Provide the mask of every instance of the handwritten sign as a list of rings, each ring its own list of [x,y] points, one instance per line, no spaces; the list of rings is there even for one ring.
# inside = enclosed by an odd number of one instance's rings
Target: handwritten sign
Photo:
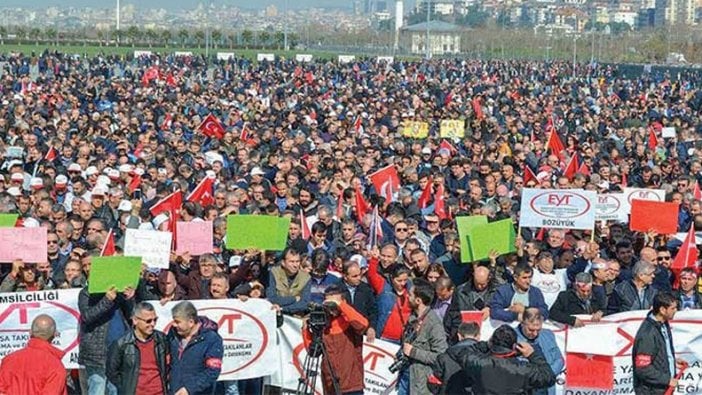
[[[411,121],[404,121],[402,128],[402,135],[405,137],[420,139],[427,138],[429,130],[429,125],[427,122]]]
[[[465,134],[465,122],[462,120],[455,120],[445,119],[440,121],[440,136],[443,138],[463,138]]]
[[[127,229],[125,239],[124,256],[141,257],[143,263],[149,267],[167,269],[169,266],[169,259],[172,240],[172,234],[168,232],[134,229]]]
[[[179,255],[188,251],[191,255],[196,256],[208,253],[212,253],[213,249],[212,238],[213,240],[213,231],[212,222],[208,221],[188,222],[182,222],[178,221],[176,225],[177,245],[176,251]]]
[[[20,258],[25,262],[35,263],[47,261],[47,229],[43,227],[37,227],[35,228],[0,228],[0,262],[8,263]]]

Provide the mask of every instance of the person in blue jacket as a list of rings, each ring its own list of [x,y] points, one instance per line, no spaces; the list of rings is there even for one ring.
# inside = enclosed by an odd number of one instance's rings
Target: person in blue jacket
[[[215,393],[216,383],[221,371],[223,354],[223,340],[217,331],[218,325],[205,317],[198,317],[196,307],[189,300],[178,303],[172,310],[173,324],[168,334],[171,356],[171,362],[169,384],[169,395],[211,395]]]
[[[520,264],[515,267],[513,275],[514,283],[507,283],[497,288],[490,303],[490,317],[493,319],[508,322],[521,321],[524,311],[529,307],[535,307],[540,311],[545,320],[548,318],[548,307],[545,302],[543,295],[538,288],[530,286],[533,274],[533,268],[524,264]]]
[[[520,323],[516,329],[518,342],[526,342],[532,345],[536,350],[537,346],[541,351],[554,374],[557,376],[564,370],[565,364],[564,358],[556,342],[555,336],[551,330],[543,329],[544,318],[539,309],[531,307],[525,310]],[[556,390],[555,385],[548,388],[539,389],[534,391],[532,395],[555,395]]]

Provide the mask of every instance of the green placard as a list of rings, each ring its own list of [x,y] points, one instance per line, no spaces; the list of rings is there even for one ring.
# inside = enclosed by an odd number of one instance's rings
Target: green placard
[[[90,294],[103,293],[113,286],[119,291],[123,291],[127,287],[131,287],[136,289],[141,273],[142,267],[142,259],[137,257],[109,256],[111,257],[93,257],[91,263],[88,284],[88,290]]]
[[[475,227],[471,230],[468,240],[473,260],[479,260],[488,259],[491,250],[495,250],[501,255],[513,252],[516,252],[515,244],[516,234],[511,218]]]
[[[281,251],[285,249],[289,230],[290,218],[264,215],[228,215],[227,220],[226,247],[229,249],[247,249],[252,248],[267,251]]]
[[[15,227],[16,221],[17,223],[18,214],[0,214],[0,228],[8,228]]]
[[[456,218],[456,223],[459,235],[460,243],[461,263],[470,262],[474,261],[468,243],[468,237],[473,228],[487,224],[487,216],[460,216]]]

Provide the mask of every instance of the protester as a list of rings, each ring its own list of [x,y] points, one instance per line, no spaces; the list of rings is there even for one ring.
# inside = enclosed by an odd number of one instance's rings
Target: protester
[[[66,374],[62,362],[63,352],[51,345],[52,340],[58,335],[54,319],[47,315],[41,313],[32,322],[30,332],[30,338],[26,347],[5,356],[0,364],[0,394],[54,394],[59,395],[66,394]]]
[[[675,388],[679,385],[676,373],[688,366],[684,360],[676,358],[670,323],[678,309],[677,301],[671,293],[660,293],[654,296],[652,310],[643,321],[636,334],[632,350],[632,360],[634,367],[634,391],[638,394],[665,394],[670,387]]]
[[[655,268],[653,264],[643,261],[639,261],[633,267],[632,272],[632,279],[623,281],[616,286],[608,304],[608,313],[610,314],[627,311],[638,310],[648,310],[652,305],[653,300],[658,291],[652,284],[655,273]]]
[[[584,321],[576,316],[581,315],[589,315],[592,322],[599,322],[604,315],[605,309],[598,298],[593,297],[593,284],[592,276],[588,273],[578,273],[575,277],[574,287],[559,293],[558,297],[549,312],[550,319],[557,322],[573,326],[577,328],[585,325]]]
[[[466,375],[458,361],[460,355],[464,353],[466,348],[470,347],[480,340],[480,326],[472,321],[458,325],[457,334],[458,341],[437,357],[437,361],[433,366],[433,372],[428,381],[429,386],[433,394],[458,395],[470,395],[472,392]]]
[[[679,304],[679,310],[698,309],[702,309],[702,295],[697,288],[698,278],[698,274],[694,268],[686,268],[681,270],[679,275],[680,287],[676,293]]]
[[[324,394],[333,394],[356,395],[362,394],[364,389],[363,333],[368,329],[369,322],[364,316],[354,309],[352,305],[345,301],[342,294],[344,290],[337,284],[328,286],[325,292],[324,306],[331,311],[330,322],[320,335],[327,351],[329,366],[326,360],[322,362],[322,377]],[[305,346],[309,349],[314,336],[309,325],[304,325],[302,334]],[[336,389],[333,380],[337,380],[338,390]]]
[[[153,306],[146,302],[140,302],[135,305],[131,319],[133,328],[111,345],[107,353],[106,372],[108,380],[116,386],[118,394],[153,395],[164,395],[168,393],[168,364],[171,358],[168,340],[165,334],[155,329],[158,318]]]
[[[223,352],[223,340],[217,332],[217,324],[205,317],[198,316],[196,308],[191,302],[182,301],[172,308],[173,325],[168,333],[169,341],[169,350],[171,357],[169,384],[169,391],[175,395],[202,395],[214,393],[217,380],[221,371]]]
[[[554,375],[557,376],[564,370],[565,365],[565,361],[557,344],[553,332],[548,329],[543,328],[544,318],[537,308],[527,308],[524,313],[521,321],[516,330],[517,336],[519,342],[525,342],[540,350],[550,367]],[[533,391],[533,395],[555,395],[556,390],[555,385],[545,389],[538,389]]]
[[[343,273],[342,278],[339,283],[345,301],[351,305],[368,320],[369,324],[365,334],[370,343],[375,339],[377,333],[375,329],[377,324],[378,310],[376,299],[373,291],[367,283],[361,280],[363,279],[360,266],[356,261],[346,261],[343,266]]]
[[[454,343],[457,341],[456,333],[458,328],[462,322],[462,311],[478,311],[482,312],[482,320],[487,320],[490,316],[490,305],[495,288],[491,276],[489,269],[483,266],[479,266],[474,269],[473,276],[473,280],[460,285],[454,292],[450,305],[443,320],[445,329],[448,336],[449,342]]]
[[[514,284],[504,284],[497,288],[489,305],[491,318],[507,322],[516,321],[521,321],[524,310],[528,307],[535,307],[539,309],[544,317],[548,317],[548,308],[544,301],[543,295],[539,289],[531,286],[533,270],[531,267],[524,265],[518,265],[514,271]]]

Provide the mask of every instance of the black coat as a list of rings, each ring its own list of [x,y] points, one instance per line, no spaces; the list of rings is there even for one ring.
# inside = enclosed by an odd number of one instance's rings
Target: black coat
[[[106,372],[107,378],[118,388],[118,394],[122,395],[135,394],[141,367],[140,356],[136,338],[133,331],[129,331],[128,333],[112,344],[108,352],[108,356],[106,364]],[[169,344],[166,335],[159,331],[155,331],[152,338],[155,343],[154,348],[162,385],[165,393],[167,388]]]
[[[444,328],[450,343],[455,343],[457,340],[457,330],[462,321],[461,311],[477,311],[489,306],[494,292],[494,287],[493,283],[488,284],[488,289],[484,292],[478,292],[474,291],[472,281],[469,281],[457,287],[453,295],[451,303],[444,317]]]
[[[675,355],[671,329],[667,322],[664,323],[656,321],[650,313],[642,323],[635,337],[632,353],[632,358],[634,369],[634,389],[635,393],[641,395],[653,394],[660,395],[664,394],[673,375],[669,371],[668,358],[665,341],[661,331],[664,326],[667,330],[669,335],[670,347],[673,353],[673,359]]]
[[[526,364],[519,360],[512,350],[489,350],[486,342],[480,342],[470,347],[466,347],[458,357],[468,382],[474,393],[486,395],[525,395],[530,394],[537,389],[548,388],[554,385],[556,381],[556,377],[542,353],[537,349],[530,355]]]
[[[356,310],[362,314],[369,322],[369,328],[376,329],[378,314],[377,301],[374,293],[370,286],[366,282],[361,282],[356,288],[356,289],[353,301],[351,299],[351,295],[347,285],[343,280],[339,280],[339,285],[344,292],[343,295],[346,301],[352,304]],[[380,337],[380,332],[376,334]]]
[[[433,366],[433,376],[441,382],[432,388],[432,393],[436,394],[457,395],[468,395],[472,394],[468,380],[461,366],[457,361],[467,348],[477,343],[472,339],[466,339],[451,346],[446,352],[439,355],[436,362]]]
[[[568,290],[560,292],[556,300],[552,306],[549,313],[549,318],[554,321],[565,324],[574,325],[576,319],[575,315],[584,315],[593,314],[600,310],[604,315],[605,311],[605,307],[600,305],[599,299],[591,296],[589,309],[586,305],[578,296],[574,289],[568,289]]]
[[[109,344],[107,344],[108,331],[112,317],[116,314],[121,314],[122,323],[125,329],[130,328],[126,317],[130,317],[134,304],[134,299],[125,300],[120,292],[114,301],[110,301],[102,294],[96,294],[90,295],[86,287],[79,292],[78,306],[80,313],[80,333],[79,354],[79,364],[95,367],[104,367]]]

